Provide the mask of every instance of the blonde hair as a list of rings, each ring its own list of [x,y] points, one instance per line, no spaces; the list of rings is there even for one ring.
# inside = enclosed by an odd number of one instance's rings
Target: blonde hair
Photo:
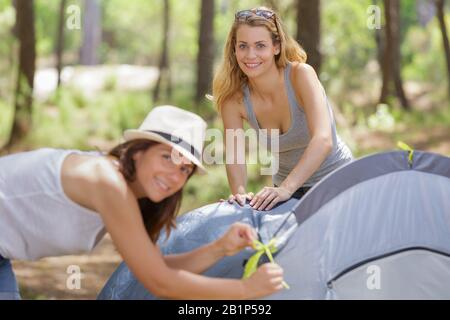
[[[238,92],[242,97],[242,88],[248,81],[247,76],[243,73],[238,64],[235,56],[236,36],[237,29],[242,25],[248,25],[253,27],[260,26],[264,26],[271,33],[272,43],[280,45],[280,53],[275,56],[275,62],[278,69],[286,67],[289,62],[299,62],[304,63],[307,59],[307,55],[303,48],[290,36],[285,32],[285,28],[277,13],[270,9],[265,7],[252,8],[251,11],[260,10],[268,10],[274,12],[274,16],[268,19],[255,14],[248,16],[246,20],[236,19],[230,29],[224,49],[223,59],[214,77],[213,84],[213,100],[219,112],[224,103]]]

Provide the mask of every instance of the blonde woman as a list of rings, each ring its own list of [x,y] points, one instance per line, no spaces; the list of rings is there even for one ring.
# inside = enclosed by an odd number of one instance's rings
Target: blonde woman
[[[138,129],[127,130],[124,135],[125,141],[114,148],[106,155],[75,150],[43,149],[0,157],[0,299],[20,299],[20,294],[9,259],[34,260],[44,257],[81,253],[92,250],[108,230],[117,249],[133,273],[148,290],[158,297],[193,299],[233,299],[262,297],[281,289],[282,269],[274,264],[266,264],[260,267],[254,275],[247,280],[217,279],[198,275],[226,255],[233,255],[252,243],[255,232],[249,225],[238,223],[233,225],[221,238],[194,251],[176,255],[163,256],[155,243],[162,229],[169,233],[173,226],[181,200],[182,189],[194,172],[205,173],[201,158],[206,123],[197,115],[173,106],[160,106],[153,109]]]
[[[267,129],[268,134],[264,137],[268,146],[273,144],[274,139],[278,139],[279,149],[274,156],[278,158],[279,168],[272,176],[273,186],[267,186],[255,194],[247,191],[246,164],[234,162],[225,166],[231,191],[229,202],[236,201],[242,205],[249,199],[252,207],[258,210],[270,210],[279,202],[294,197],[299,199],[313,186],[329,173],[350,161],[352,157],[350,150],[337,134],[332,110],[324,90],[313,68],[306,63],[307,55],[297,42],[287,34],[280,18],[274,11],[264,7],[237,12],[225,45],[223,60],[214,78],[213,85],[213,95],[215,103],[222,117],[225,130],[243,129],[244,120],[255,130]],[[234,149],[227,147],[226,152],[236,152],[238,148],[244,148],[235,139]]]

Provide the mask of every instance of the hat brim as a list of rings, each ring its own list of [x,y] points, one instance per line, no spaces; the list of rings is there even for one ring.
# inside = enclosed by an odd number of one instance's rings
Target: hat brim
[[[168,145],[178,151],[195,165],[197,166],[196,173],[203,175],[207,174],[207,170],[205,168],[197,158],[188,151],[179,145],[174,143],[167,139],[156,133],[150,132],[146,132],[134,129],[129,129],[124,132],[124,137],[125,141],[135,140],[136,139],[146,139],[154,141]]]

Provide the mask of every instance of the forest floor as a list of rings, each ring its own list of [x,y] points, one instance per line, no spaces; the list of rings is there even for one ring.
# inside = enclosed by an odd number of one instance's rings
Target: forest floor
[[[108,234],[90,254],[75,256],[69,256],[45,258],[40,260],[31,262],[19,261],[13,261],[13,266],[20,288],[22,299],[95,299],[107,280],[122,260],[115,248]],[[71,280],[71,266],[79,267],[81,272],[80,287],[76,288]],[[69,280],[69,286],[66,284]]]

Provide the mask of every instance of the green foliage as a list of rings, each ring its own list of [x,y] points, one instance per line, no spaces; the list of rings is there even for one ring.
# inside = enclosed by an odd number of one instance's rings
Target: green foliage
[[[33,134],[27,138],[25,145],[35,148],[45,146],[68,148],[90,149],[108,147],[120,141],[122,133],[125,129],[137,127],[145,116],[151,109],[147,93],[102,92],[93,99],[88,99],[80,92],[74,89],[62,88],[46,102],[35,102],[33,112]],[[4,142],[9,133],[12,116],[12,107],[0,100],[0,114],[5,115],[0,118],[0,137]]]
[[[321,5],[322,15],[322,43],[323,63],[321,79],[331,95],[340,103],[347,100],[352,91],[366,89],[374,83],[374,77],[379,78],[380,73],[367,73],[367,67],[370,62],[376,61],[375,31],[367,29],[367,8],[375,2],[371,0],[324,0]],[[102,30],[103,42],[99,50],[102,62],[112,64],[120,63],[154,65],[158,65],[162,36],[162,1],[156,0],[110,0],[102,2]],[[425,29],[418,25],[415,1],[401,1],[401,23],[403,71],[405,80],[429,81],[436,85],[442,85],[446,77],[441,35],[435,18]],[[195,82],[200,0],[192,1],[177,1],[171,0],[171,20],[169,40],[170,58],[175,81],[185,84],[182,88],[193,90]],[[59,1],[51,0],[35,0],[38,57],[50,57],[54,51],[58,18]],[[234,18],[235,11],[268,3],[268,1],[237,0],[221,1],[216,0],[215,26],[216,64],[220,61],[227,34]],[[76,63],[82,36],[82,30],[69,30],[65,29],[65,63]],[[296,4],[292,1],[284,0],[276,2],[277,8],[291,35],[295,37],[296,23]],[[0,43],[0,57],[7,57],[11,49],[11,43]],[[12,7],[9,0],[1,0],[0,5],[0,12]],[[83,9],[84,0],[69,0],[68,5],[74,4]],[[0,35],[11,41],[8,28],[1,28]],[[383,2],[377,1],[381,9]],[[0,14],[0,27],[2,22]]]
[[[373,4],[373,0],[323,0],[322,5],[322,42],[323,62],[321,79],[331,99],[337,102],[336,107],[348,123],[348,127],[339,128],[340,133],[358,157],[377,150],[358,145],[353,138],[355,130],[388,134],[391,139],[408,141],[408,131],[404,127],[426,131],[435,126],[450,127],[450,107],[447,102],[445,65],[441,35],[437,21],[433,19],[425,28],[417,24],[415,1],[402,1],[402,74],[405,82],[415,81],[429,98],[430,112],[418,108],[413,100],[413,111],[409,113],[402,111],[395,99],[388,102],[389,107],[376,113],[374,109],[380,88],[380,75],[376,58],[376,46],[374,30],[367,29],[368,6]],[[123,130],[138,126],[153,105],[150,89],[142,92],[125,92],[118,90],[118,79],[111,77],[106,82],[101,92],[92,97],[72,87],[63,87],[46,101],[35,101],[33,112],[33,134],[24,143],[24,149],[46,146],[87,149],[100,148],[105,150],[120,141]],[[158,65],[162,39],[162,16],[163,2],[159,0],[101,0],[103,43],[99,49],[102,64],[129,64]],[[211,102],[205,100],[196,105],[193,101],[196,72],[196,62],[200,1],[171,1],[170,52],[171,74],[174,89],[172,99],[163,98],[157,104],[173,104],[195,112],[208,119],[209,127],[221,128],[221,122]],[[16,16],[9,0],[0,0],[0,102],[0,142],[5,142],[10,130],[17,63],[17,42],[10,33]],[[35,4],[38,68],[52,66],[58,21],[59,0],[36,0]],[[193,178],[186,186],[182,212],[226,197],[230,194],[224,165],[210,166],[210,175]],[[222,50],[236,11],[262,5],[265,1],[242,0],[216,1],[215,26],[216,67],[222,56]],[[69,30],[65,28],[65,64],[77,64],[83,30]],[[276,4],[290,34],[295,37],[296,24],[295,1],[280,0]],[[264,185],[271,185],[271,177],[260,175],[260,165],[248,165],[248,191],[258,192]],[[83,10],[84,0],[69,0],[67,5],[76,4]],[[351,99],[355,95],[364,97],[359,105]]]
[[[6,101],[0,99],[0,145],[3,145],[6,141],[6,140],[9,135],[11,128],[13,113],[13,109],[11,105],[11,104]]]
[[[406,79],[410,79],[418,81],[437,84],[441,83],[445,85],[447,80],[447,76],[445,72],[446,68],[445,58],[443,49],[442,38],[437,19],[432,20],[425,29],[420,26],[415,26],[411,27],[403,45],[402,52],[405,52],[405,56],[410,59],[403,62],[403,72]],[[450,21],[450,14],[446,20]]]
[[[2,0],[0,2],[0,73],[0,98],[8,95],[8,92],[12,90],[13,83],[12,79],[11,74],[15,59],[13,49],[13,39],[10,34],[12,28],[15,23],[15,12],[14,8],[10,5],[10,1]]]
[[[115,0],[102,1],[103,9],[103,17],[102,24],[105,41],[103,52],[103,61],[107,61],[111,63],[121,63],[148,64],[157,65],[159,50],[162,40],[160,31],[162,27],[162,12],[163,2],[154,0],[135,0],[131,1]]]
[[[344,89],[353,89],[359,87],[361,77],[364,77],[364,68],[369,61],[376,58],[376,45],[374,31],[367,28],[367,20],[368,18],[367,9],[373,2],[368,0],[360,1],[329,1],[324,2],[322,16],[323,29],[322,36],[322,50],[324,58],[324,63],[321,76],[325,84],[329,84],[334,81],[345,81]]]
[[[370,115],[368,118],[368,125],[370,129],[377,130],[381,130],[390,131],[394,129],[395,123],[394,117],[392,115],[389,110],[389,106],[385,104],[381,104],[377,106],[377,110],[375,114]]]
[[[57,31],[59,20],[59,14],[60,0],[40,0],[34,1],[35,17],[35,24],[37,44],[37,53],[39,57],[46,57],[52,55],[55,49],[56,43]],[[65,53],[70,53],[76,58],[70,58],[76,62],[77,60],[79,47],[82,36],[82,29],[78,30],[70,30],[65,27],[64,32],[64,43]],[[66,9],[71,5],[75,5],[79,6],[82,12],[84,0],[67,0]],[[69,17],[67,11],[65,11],[64,18],[66,19]]]
[[[37,54],[40,56],[44,55],[48,55],[52,53],[54,48],[54,40],[56,37],[57,26],[59,13],[59,1],[35,1],[35,19],[36,39],[37,37],[36,46]]]

